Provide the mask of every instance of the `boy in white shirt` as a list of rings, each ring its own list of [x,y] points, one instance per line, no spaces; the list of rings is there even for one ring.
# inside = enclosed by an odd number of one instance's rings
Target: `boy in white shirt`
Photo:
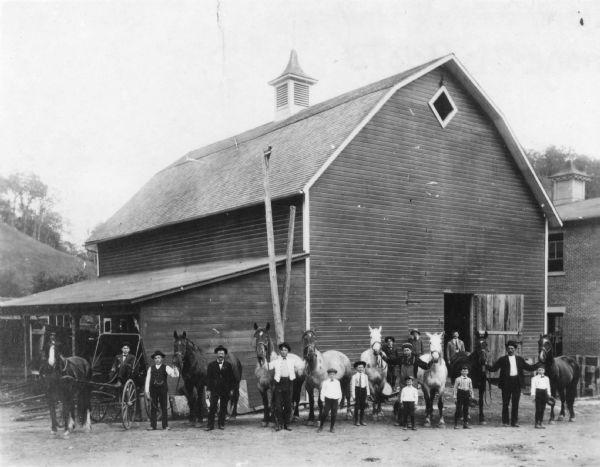
[[[413,385],[413,377],[409,375],[406,379],[406,386],[402,390],[400,396],[400,401],[402,405],[402,426],[405,431],[408,427],[408,418],[410,415],[411,426],[412,430],[416,430],[414,413],[415,415],[415,406],[418,400],[418,391]]]
[[[331,367],[327,372],[329,378],[322,383],[320,394],[320,400],[324,405],[319,427],[317,431],[321,433],[325,420],[331,410],[330,432],[333,433],[335,432],[334,426],[335,424],[338,406],[342,398],[341,386],[339,380],[335,379],[335,374],[337,374],[337,370]]]
[[[454,429],[458,429],[458,420],[462,412],[463,428],[468,429],[472,428],[468,425],[469,409],[469,402],[474,396],[472,381],[468,376],[469,369],[466,365],[461,368],[461,376],[455,379],[453,391],[453,396],[456,407],[454,419]]]
[[[354,421],[355,426],[366,426],[363,420],[367,397],[370,395],[370,389],[367,375],[365,374],[366,362],[362,361],[358,361],[354,363],[354,367],[357,371],[352,377],[350,384],[351,390],[351,397],[355,400]]]
[[[531,379],[531,395],[535,403],[535,429],[545,429],[545,426],[542,426],[543,417],[546,404],[551,396],[551,390],[549,378],[545,376],[545,368],[542,366],[537,369],[537,374]]]

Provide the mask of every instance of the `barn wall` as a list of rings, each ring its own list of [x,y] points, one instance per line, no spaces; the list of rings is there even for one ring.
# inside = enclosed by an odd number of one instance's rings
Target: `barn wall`
[[[186,331],[189,338],[200,347],[211,354],[217,345],[222,344],[241,359],[243,366],[243,379],[247,380],[251,405],[256,406],[261,404],[254,376],[256,361],[252,338],[254,322],[264,327],[267,322],[271,323],[273,341],[275,338],[268,271],[262,271],[145,303],[142,307],[141,316],[141,330],[148,356],[156,349],[162,349],[170,363],[173,353],[173,330],[180,332]],[[286,331],[286,340],[290,343],[293,352],[298,352],[301,334],[304,330],[305,318],[305,275],[304,260],[293,263]],[[281,266],[278,270],[278,283],[283,291],[285,268]]]
[[[144,233],[104,242],[98,245],[100,261],[100,275],[120,274],[167,268],[221,260],[267,256],[267,245],[264,206],[260,205],[181,224],[170,226]],[[290,203],[297,206],[294,239],[294,253],[302,252],[302,202],[297,198],[273,203],[273,218],[276,250],[277,254],[285,254],[287,242]]]
[[[335,348],[355,357],[369,345],[367,325],[383,326],[383,334],[406,338],[410,326],[432,332],[444,329],[444,292],[467,293],[524,294],[524,313],[525,355],[533,355],[537,347],[535,337],[544,326],[544,221],[542,212],[498,133],[479,107],[447,70],[439,69],[399,90],[382,108],[327,170],[310,190],[311,327],[319,331],[323,348]],[[438,88],[441,77],[460,111],[445,129],[441,127],[427,104]]]

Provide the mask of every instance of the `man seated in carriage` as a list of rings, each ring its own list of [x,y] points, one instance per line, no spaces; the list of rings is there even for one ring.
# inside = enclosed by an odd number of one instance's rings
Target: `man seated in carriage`
[[[128,342],[124,342],[121,348],[121,353],[115,356],[114,362],[109,373],[109,382],[112,382],[116,376],[117,378],[115,385],[121,386],[132,374],[135,363],[135,355],[130,353],[130,346]]]

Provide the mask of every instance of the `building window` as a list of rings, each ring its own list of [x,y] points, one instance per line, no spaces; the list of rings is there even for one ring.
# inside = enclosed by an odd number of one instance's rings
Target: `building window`
[[[553,233],[549,234],[548,241],[548,272],[560,272],[564,271],[563,264],[563,232],[559,233]]]
[[[457,107],[445,87],[443,85],[434,95],[429,102],[430,107],[442,127],[445,128],[457,112]]]

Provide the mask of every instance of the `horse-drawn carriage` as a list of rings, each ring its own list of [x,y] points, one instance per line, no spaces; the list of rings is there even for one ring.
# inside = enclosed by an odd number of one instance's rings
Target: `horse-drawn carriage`
[[[129,429],[136,416],[138,395],[144,392],[145,377],[148,366],[146,355],[142,339],[139,334],[102,334],[98,338],[94,354],[91,362],[92,366],[92,376],[91,381],[87,383],[91,386],[91,417],[94,422],[99,422],[105,419],[107,415],[120,416],[124,428]],[[134,362],[122,384],[117,384],[117,375],[112,375],[111,371],[116,355],[120,354],[123,343],[128,343],[134,358]]]

